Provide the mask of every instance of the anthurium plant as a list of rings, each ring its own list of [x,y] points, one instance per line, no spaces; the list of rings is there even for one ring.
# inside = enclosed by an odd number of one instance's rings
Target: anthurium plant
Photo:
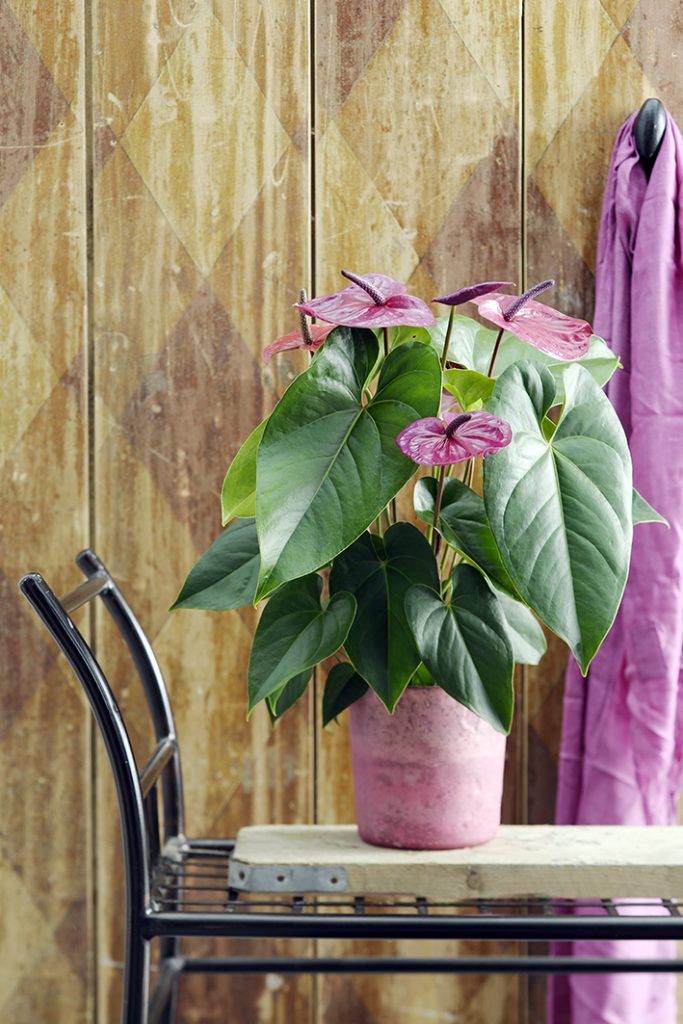
[[[336,658],[326,680],[322,711],[326,724],[371,688],[391,713],[408,686],[437,686],[502,732],[510,731],[513,709],[514,663],[537,664],[547,646],[539,620],[568,644],[584,675],[614,620],[627,579],[634,523],[663,520],[633,488],[630,454],[621,424],[602,387],[619,367],[618,358],[584,321],[568,317],[535,299],[554,283],[548,280],[519,296],[504,293],[508,282],[485,282],[433,300],[449,308],[448,315],[436,318],[427,304],[389,276],[341,271],[351,283],[335,294],[298,302],[300,328],[268,345],[264,360],[290,348],[309,350],[311,361],[281,397],[271,414],[253,430],[229,466],[222,490],[223,531],[190,572],[173,607],[223,611],[251,604],[262,606],[248,668],[248,709],[265,700],[274,721],[304,693],[317,664]],[[413,521],[397,518],[397,495],[412,484]],[[455,311],[471,301],[491,328]]]

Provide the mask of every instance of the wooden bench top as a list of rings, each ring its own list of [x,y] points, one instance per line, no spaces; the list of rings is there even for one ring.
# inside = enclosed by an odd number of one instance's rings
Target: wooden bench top
[[[229,883],[233,888],[255,892],[340,892],[357,895],[406,895],[445,900],[539,896],[577,899],[599,897],[671,898],[683,894],[683,827],[561,826],[502,826],[495,840],[477,847],[448,851],[413,851],[381,848],[362,843],[354,825],[316,826],[253,826],[240,829],[231,861]]]

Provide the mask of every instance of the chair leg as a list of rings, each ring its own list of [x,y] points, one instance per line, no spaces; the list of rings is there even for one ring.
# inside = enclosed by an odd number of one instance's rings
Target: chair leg
[[[148,1024],[148,1002],[150,954],[149,941],[143,938],[138,927],[132,927],[127,935],[124,974],[123,1002],[121,1024]]]
[[[175,1024],[177,1007],[178,971],[174,966],[171,973],[171,985],[170,992],[167,997],[165,1006],[158,1019],[160,1024]],[[180,940],[176,938],[165,938],[160,941],[160,970],[163,970],[165,964],[176,960],[180,954]]]

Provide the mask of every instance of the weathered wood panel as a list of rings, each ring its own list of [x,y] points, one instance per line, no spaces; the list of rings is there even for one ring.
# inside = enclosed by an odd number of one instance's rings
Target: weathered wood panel
[[[193,834],[231,835],[242,822],[306,821],[312,815],[311,709],[305,701],[274,731],[262,707],[247,724],[245,679],[250,637],[256,621],[252,610],[220,616],[166,612],[189,568],[220,531],[219,492],[225,470],[237,447],[266,412],[294,364],[288,360],[265,370],[259,357],[263,344],[294,326],[290,308],[300,287],[309,284],[307,14],[302,4],[171,1],[157,4],[97,4],[94,31],[94,101],[98,132],[98,163],[95,183],[96,457],[97,547],[121,581],[152,640],[169,683],[185,760],[188,830]],[[192,979],[182,983],[180,1021],[224,1021],[227,1005],[235,1019],[268,1022],[308,1019],[310,982],[299,978],[269,986],[264,979]],[[121,896],[118,845],[107,766],[98,767],[98,851],[101,1021],[115,1021],[120,995],[121,932],[116,912]],[[108,630],[100,621],[97,644],[119,687],[140,749],[146,736],[140,695]]]
[[[327,891],[370,896],[377,894],[423,897],[434,900],[498,899],[531,896],[563,897],[567,899],[632,897],[656,900],[659,893],[683,893],[683,869],[680,856],[683,828],[606,826],[502,825],[496,837],[483,845],[464,849],[424,851],[382,848],[362,842],[354,825],[274,826],[245,826],[238,834],[229,876],[232,886],[252,892],[281,892],[273,869],[281,869],[287,885],[287,869],[314,869]]]
[[[74,580],[61,567],[88,541],[87,442],[96,452],[93,541],[122,579],[156,645],[169,678],[188,764],[188,812],[192,831],[224,833],[245,822],[313,820],[354,820],[345,726],[314,740],[312,702],[272,732],[263,715],[244,725],[243,677],[253,616],[166,615],[165,610],[188,566],[219,529],[217,493],[224,468],[237,446],[300,364],[288,355],[265,369],[258,362],[260,346],[293,324],[287,310],[302,283],[320,292],[340,286],[339,267],[392,272],[425,298],[473,280],[502,275],[526,284],[554,275],[559,285],[548,301],[590,318],[600,200],[613,138],[622,119],[648,95],[659,96],[682,122],[681,20],[674,0],[591,0],[572,10],[545,0],[525,4],[525,246],[520,236],[519,137],[520,4],[458,0],[393,0],[373,6],[316,0],[316,98],[315,211],[309,193],[309,5],[228,0],[160,0],[156,4],[68,3],[0,0],[2,119],[0,132],[0,324],[6,344],[0,375],[5,400],[0,421],[2,636],[5,673],[0,724],[0,773],[4,781],[0,895],[13,931],[1,934],[0,1016],[17,1021],[90,1020],[90,896],[87,815],[90,780],[88,722],[77,690],[16,594],[15,581],[26,568],[39,568],[62,589]],[[555,642],[542,665],[520,679],[504,804],[506,821],[549,822],[553,812],[565,653]],[[509,1019],[515,981],[438,979],[427,987],[410,978],[387,985],[369,979],[320,982],[318,1020],[370,1022],[460,1013],[472,1021]],[[306,1020],[313,1010],[308,983],[192,979],[182,998],[184,1020],[220,1020],[227,1004],[244,1020]],[[107,765],[98,764],[101,1020],[117,1019],[120,949],[116,828]],[[86,425],[85,244],[86,141],[92,131],[95,144],[95,420]],[[145,723],[124,657],[100,620],[98,646],[119,682],[141,748]],[[85,125],[84,11],[92,13],[93,123]],[[543,1020],[541,986],[535,983],[518,1019]],[[315,212],[315,267],[308,241]],[[313,797],[312,774],[316,745],[317,791]]]
[[[2,822],[0,826],[0,1018],[20,1024],[91,1020],[92,941],[91,836],[88,813],[90,788],[90,727],[77,684],[58,657],[56,649],[15,587],[25,571],[40,570],[56,588],[68,587],[79,575],[70,561],[88,539],[87,452],[84,298],[86,285],[85,152],[83,77],[83,21],[80,7],[47,0],[39,7],[18,1],[0,3],[0,331],[3,349],[0,365],[0,489],[3,505],[0,527],[0,662],[0,778],[2,782]]]
[[[384,272],[406,282],[415,293],[427,299],[471,282],[496,278],[518,280],[520,253],[519,136],[518,116],[519,4],[491,2],[476,5],[456,0],[398,0],[370,6],[353,0],[318,0],[316,7],[316,147],[315,159],[316,239],[315,281],[317,293],[340,288],[342,266],[359,273]],[[466,1015],[469,1022],[515,1021],[517,980],[492,978],[401,979],[319,979],[319,1021],[331,1024],[352,1020],[372,1024],[399,1019],[406,1024],[444,1015]],[[320,740],[316,778],[319,823],[353,822],[353,803],[346,723],[328,728]],[[407,943],[386,943],[382,953],[415,951]],[[516,779],[520,750],[512,742],[510,746]],[[377,944],[352,949],[355,954],[380,952]],[[508,793],[505,807],[513,807],[517,796]],[[350,946],[339,943],[335,952],[351,952]],[[458,944],[450,943],[446,951],[456,953]]]

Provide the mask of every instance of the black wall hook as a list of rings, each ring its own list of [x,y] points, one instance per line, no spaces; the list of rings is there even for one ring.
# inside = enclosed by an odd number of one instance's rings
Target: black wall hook
[[[667,122],[666,117],[666,111],[661,101],[655,98],[650,98],[645,101],[641,107],[634,124],[634,137],[637,151],[648,175],[653,165],[665,134]]]

